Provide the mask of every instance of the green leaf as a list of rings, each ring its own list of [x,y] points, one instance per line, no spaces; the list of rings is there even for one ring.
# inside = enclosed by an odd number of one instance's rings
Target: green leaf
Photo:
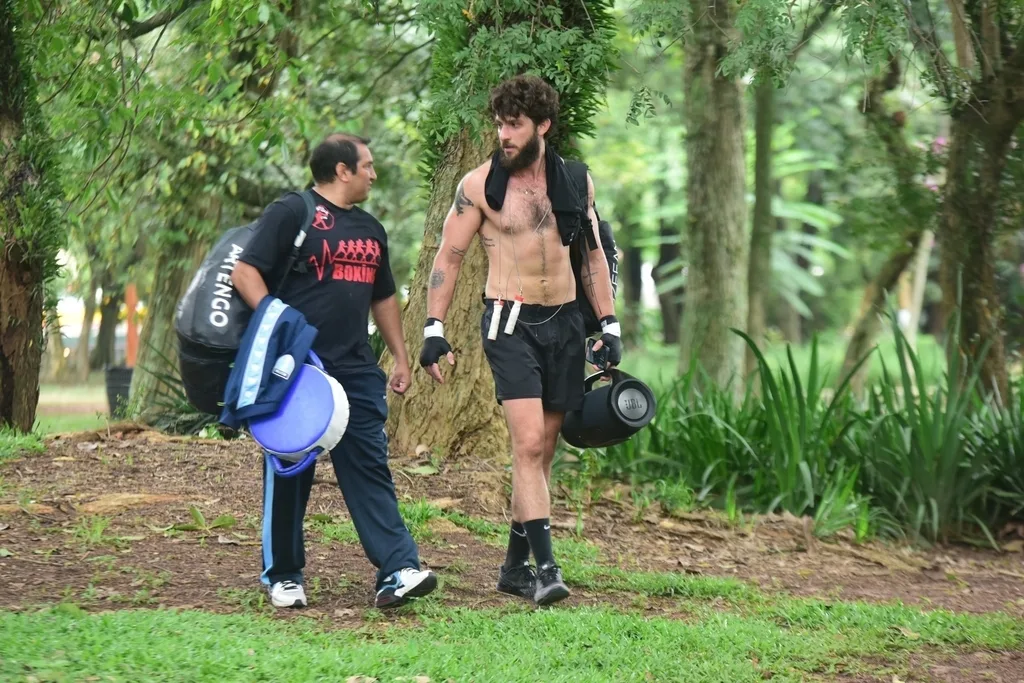
[[[205,528],[207,526],[205,518],[201,511],[195,505],[191,505],[189,509],[191,515],[196,524],[201,528]]]
[[[237,523],[236,519],[230,515],[221,515],[212,522],[210,526],[211,529],[224,528],[233,528]]]

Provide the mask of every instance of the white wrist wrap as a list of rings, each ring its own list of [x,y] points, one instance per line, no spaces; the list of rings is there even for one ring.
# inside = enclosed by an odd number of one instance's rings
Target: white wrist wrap
[[[616,322],[610,323],[602,324],[602,330],[604,334],[610,334],[614,336],[621,337],[621,330],[620,323]]]
[[[424,339],[432,337],[444,337],[443,323],[439,321],[435,321],[432,323],[424,327]]]

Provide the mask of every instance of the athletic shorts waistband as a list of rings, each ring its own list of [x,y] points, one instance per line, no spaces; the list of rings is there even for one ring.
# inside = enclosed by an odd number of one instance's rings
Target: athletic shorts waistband
[[[527,321],[545,319],[558,314],[559,316],[578,312],[578,309],[575,298],[562,304],[550,305],[523,303],[520,309],[519,318]],[[483,296],[482,300],[485,306],[485,311],[491,310],[496,299]],[[503,306],[504,311],[509,310],[514,301],[505,300]]]

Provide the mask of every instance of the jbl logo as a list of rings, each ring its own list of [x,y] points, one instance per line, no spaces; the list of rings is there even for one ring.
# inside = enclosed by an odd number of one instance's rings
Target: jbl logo
[[[642,411],[646,409],[645,403],[636,398],[627,398],[622,405],[623,410],[632,412],[635,411]]]

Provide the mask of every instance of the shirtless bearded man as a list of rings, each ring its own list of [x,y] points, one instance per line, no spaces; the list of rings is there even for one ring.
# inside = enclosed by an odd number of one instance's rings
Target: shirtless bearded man
[[[480,335],[510,432],[513,455],[512,523],[505,563],[499,569],[497,590],[547,605],[570,595],[551,550],[549,485],[551,465],[565,412],[580,408],[584,395],[586,333],[577,298],[577,282],[570,262],[569,237],[589,220],[598,248],[588,249],[581,265],[583,290],[602,324],[603,336],[594,346],[612,367],[620,362],[622,348],[606,258],[600,244],[592,178],[587,174],[586,206],[563,160],[546,143],[545,136],[557,120],[558,95],[550,85],[535,76],[517,76],[497,86],[490,95],[490,110],[496,125],[500,147],[490,159],[462,178],[444,225],[428,286],[425,337],[420,363],[437,382],[444,382],[438,364],[442,357],[454,366],[454,354],[444,337],[443,322],[451,302],[460,266],[476,234],[486,250],[489,262]],[[536,562],[536,571],[528,562],[531,548]]]

